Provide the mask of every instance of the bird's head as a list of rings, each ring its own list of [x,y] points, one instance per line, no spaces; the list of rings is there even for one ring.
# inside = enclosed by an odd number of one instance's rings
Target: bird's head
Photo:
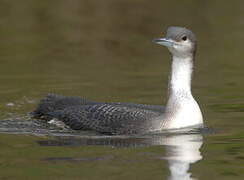
[[[163,38],[159,38],[152,40],[156,43],[167,47],[174,57],[175,56],[182,57],[186,57],[193,56],[196,50],[196,38],[193,32],[190,30],[183,27],[178,27],[172,26],[167,29],[166,36]]]

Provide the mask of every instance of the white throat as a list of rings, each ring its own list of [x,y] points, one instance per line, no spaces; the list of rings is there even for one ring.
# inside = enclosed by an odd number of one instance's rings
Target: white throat
[[[193,65],[193,61],[192,57],[188,57],[184,58],[176,57],[173,56],[171,72],[170,80],[169,85],[169,91],[170,95],[180,92],[188,93],[187,94],[187,95],[191,95],[191,78]]]
[[[166,129],[182,128],[184,127],[197,125],[203,123],[202,114],[199,107],[197,103],[193,97],[191,91],[191,79],[193,68],[193,56],[181,58],[177,56],[173,56],[172,62],[172,66],[169,84],[168,100],[167,102],[163,128]]]

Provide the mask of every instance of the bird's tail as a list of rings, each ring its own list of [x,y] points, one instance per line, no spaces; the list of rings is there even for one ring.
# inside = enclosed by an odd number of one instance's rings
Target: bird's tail
[[[48,113],[55,111],[57,107],[56,105],[59,100],[65,97],[60,95],[54,94],[49,94],[41,100],[37,107],[34,111],[30,113],[31,116],[35,118],[45,119],[49,116]]]

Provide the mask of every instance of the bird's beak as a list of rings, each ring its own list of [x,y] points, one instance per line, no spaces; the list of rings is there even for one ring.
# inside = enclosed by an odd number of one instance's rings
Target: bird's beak
[[[172,39],[164,38],[156,38],[158,39],[154,39],[153,42],[167,47],[172,47],[174,45],[174,41]]]

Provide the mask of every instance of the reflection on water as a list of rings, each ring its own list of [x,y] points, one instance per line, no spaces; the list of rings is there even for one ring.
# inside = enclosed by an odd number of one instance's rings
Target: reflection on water
[[[119,148],[124,147],[136,147],[159,146],[163,146],[165,150],[165,155],[160,155],[151,153],[149,154],[145,153],[144,156],[149,156],[150,159],[165,160],[168,162],[168,168],[170,173],[168,180],[192,180],[190,169],[190,166],[196,162],[202,159],[200,149],[203,143],[202,134],[196,133],[198,130],[191,134],[170,134],[170,133],[146,135],[142,136],[109,136],[97,135],[93,132],[73,131],[69,129],[58,129],[57,126],[48,125],[39,121],[22,120],[29,118],[27,117],[17,119],[12,119],[2,120],[0,126],[0,132],[23,134],[48,135],[57,136],[53,139],[43,140],[38,140],[37,143],[41,146],[57,146],[61,147],[68,146],[82,146],[93,145],[111,146]],[[113,160],[114,156],[112,155],[104,155],[106,156],[92,157],[48,157],[43,160],[53,162],[85,162],[98,161]],[[201,132],[209,133],[209,129],[203,128]]]
[[[161,156],[150,154],[151,159],[167,160],[168,164],[168,168],[170,172],[168,179],[171,180],[192,180],[190,169],[190,165],[202,159],[200,149],[203,143],[203,139],[201,134],[179,134],[177,135],[157,135],[146,137],[106,137],[96,136],[88,138],[59,137],[55,140],[38,141],[39,145],[44,146],[69,146],[92,145],[106,145],[118,147],[139,147],[155,145],[162,145],[165,147],[166,151],[165,155]],[[93,161],[95,160],[108,159],[104,157],[82,158],[63,157],[57,158],[58,157],[51,158],[50,157],[44,160],[53,161],[67,161],[71,162],[84,161]],[[114,157],[109,156],[110,160]]]
[[[203,143],[202,139],[202,135],[198,134],[193,134],[191,135],[183,135],[173,136],[167,137],[165,141],[166,149],[166,155],[165,159],[167,159],[169,165],[170,175],[169,180],[189,180],[193,178],[191,178],[191,174],[189,171],[191,163],[192,164],[202,159],[202,155],[201,154],[200,149]]]

